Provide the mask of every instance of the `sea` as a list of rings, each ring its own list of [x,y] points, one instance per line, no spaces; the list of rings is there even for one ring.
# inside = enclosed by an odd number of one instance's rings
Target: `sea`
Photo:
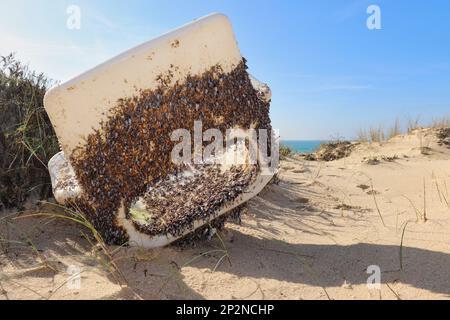
[[[320,140],[283,140],[282,139],[281,144],[286,146],[290,148],[295,152],[300,153],[310,153],[316,151],[320,145],[327,142],[328,141]]]

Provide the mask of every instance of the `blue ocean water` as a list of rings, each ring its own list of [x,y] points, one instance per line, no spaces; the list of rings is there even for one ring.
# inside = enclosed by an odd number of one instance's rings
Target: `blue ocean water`
[[[321,144],[326,142],[328,141],[316,140],[284,140],[280,143],[290,148],[295,152],[308,153],[315,151]]]

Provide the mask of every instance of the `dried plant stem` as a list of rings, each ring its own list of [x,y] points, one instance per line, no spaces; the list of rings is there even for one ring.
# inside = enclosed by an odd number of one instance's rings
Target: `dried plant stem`
[[[382,216],[377,200],[375,195],[375,191],[374,189],[372,180],[370,181],[371,185],[371,191],[374,201],[376,208],[382,223],[385,228],[386,226],[386,225]]]
[[[425,177],[423,180],[424,194],[423,192],[424,202],[423,216],[422,219],[423,217],[423,222],[426,222],[428,220],[427,217],[427,213],[426,204],[427,206],[426,199],[426,186]]]
[[[397,300],[402,300],[398,294],[392,289],[390,285],[386,283],[386,285],[389,289],[395,296]]]
[[[422,214],[417,208],[414,204],[411,199],[404,195],[402,196],[409,201],[411,205],[414,209],[416,214],[416,222],[419,222],[421,219]]]
[[[401,241],[400,246],[399,252],[400,270],[404,271],[403,270],[403,246],[404,238],[407,226],[409,223],[409,221],[407,221],[404,226],[402,233]]]

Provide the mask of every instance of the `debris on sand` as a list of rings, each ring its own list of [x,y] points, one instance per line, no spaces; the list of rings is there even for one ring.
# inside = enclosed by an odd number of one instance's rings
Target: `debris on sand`
[[[383,161],[390,162],[396,162],[394,161],[399,160],[399,157],[396,155],[392,155],[394,156],[381,156],[381,158]]]
[[[441,146],[448,146],[446,147],[450,148],[450,127],[446,127],[448,128],[442,128],[438,130],[436,135],[438,139],[438,144]]]
[[[348,157],[354,149],[357,144],[352,142],[346,141],[339,141],[335,142],[325,143],[320,146],[318,150],[312,153],[305,155],[305,160],[312,161],[333,161]]]
[[[83,198],[78,200],[85,207],[92,207],[88,217],[107,242],[121,244],[127,242],[127,234],[117,223],[118,210],[124,205],[126,214],[130,215],[130,207],[144,195],[147,210],[155,214],[135,224],[136,229],[151,236],[159,233],[182,234],[191,229],[193,219],[209,216],[220,206],[239,197],[259,170],[257,165],[235,167],[225,173],[220,173],[217,167],[196,168],[202,178],[194,183],[187,182],[184,187],[167,178],[183,174],[186,167],[172,163],[171,154],[176,142],[171,141],[171,133],[180,128],[188,130],[194,138],[194,121],[202,121],[203,131],[213,128],[220,130],[225,137],[226,130],[231,128],[256,129],[267,129],[270,135],[271,126],[269,115],[270,102],[264,101],[254,87],[248,74],[245,59],[240,63],[231,73],[224,73],[218,65],[201,75],[188,77],[184,83],[172,83],[170,75],[160,77],[160,86],[154,90],[144,90],[137,96],[119,101],[117,106],[95,132],[88,136],[86,143],[74,151],[70,158],[78,179],[84,191]]]
[[[368,165],[377,165],[381,163],[380,159],[379,158],[375,156],[370,156],[372,157],[364,157],[361,162]]]
[[[368,190],[369,188],[370,190],[370,186],[363,184],[359,184],[361,185],[357,185],[357,188],[359,188],[363,190],[364,191]]]

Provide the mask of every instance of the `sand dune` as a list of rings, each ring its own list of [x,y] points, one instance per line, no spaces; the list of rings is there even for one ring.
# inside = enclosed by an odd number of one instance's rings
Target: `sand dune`
[[[261,299],[447,299],[450,293],[450,149],[438,145],[434,130],[419,130],[410,135],[400,136],[382,144],[359,144],[348,158],[330,162],[312,162],[296,157],[283,161],[278,184],[272,184],[250,203],[241,225],[229,224],[222,235],[223,243],[217,238],[183,249],[172,247],[156,250],[146,250],[123,248],[108,248],[128,285],[117,285],[119,275],[111,275],[108,261],[96,258],[97,249],[81,237],[77,226],[66,221],[39,218],[1,219],[1,235],[11,241],[3,241],[0,250],[0,299]],[[381,284],[379,289],[369,289],[367,285],[367,268],[373,264],[381,268]],[[69,267],[81,271],[79,287],[75,285],[67,272]]]

